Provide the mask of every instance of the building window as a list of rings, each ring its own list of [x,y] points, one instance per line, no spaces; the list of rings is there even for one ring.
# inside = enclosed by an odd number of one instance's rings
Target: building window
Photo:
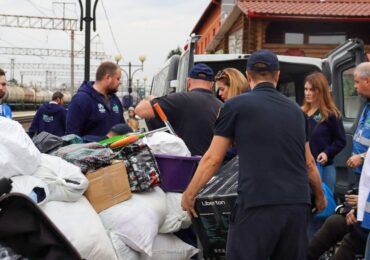
[[[228,38],[229,52],[230,53],[234,53],[238,54],[242,53],[243,39],[243,32],[242,28],[230,34]]]
[[[304,42],[304,34],[302,33],[285,33],[285,44],[303,44]]]
[[[346,41],[346,36],[344,35],[309,35],[308,38],[308,43],[311,44],[340,44]]]

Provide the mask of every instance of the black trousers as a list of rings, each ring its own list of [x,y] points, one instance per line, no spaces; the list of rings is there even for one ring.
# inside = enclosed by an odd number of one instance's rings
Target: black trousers
[[[293,204],[291,205],[283,205],[265,206],[249,208],[243,208],[238,205],[234,208],[230,218],[230,225],[228,233],[226,260],[230,260],[291,260],[299,260],[306,259],[308,242],[307,237],[307,229],[310,213],[310,206],[307,204]]]
[[[326,251],[331,247],[336,245],[339,241],[341,243],[332,260],[353,260],[356,254],[364,254],[365,250],[366,242],[368,231],[362,229],[359,223],[349,226],[346,223],[345,217],[341,215],[333,215],[326,219],[324,224],[309,243],[308,255],[308,259],[312,260],[316,260]]]

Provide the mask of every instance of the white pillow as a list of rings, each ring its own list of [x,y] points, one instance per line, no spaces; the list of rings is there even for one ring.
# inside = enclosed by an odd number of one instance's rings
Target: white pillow
[[[191,220],[189,216],[186,211],[183,211],[181,207],[181,203],[182,193],[178,193],[168,192],[166,193],[167,211],[166,218],[163,224],[160,226],[159,233],[171,233],[179,231],[180,229],[184,229],[188,228],[191,224]]]
[[[140,260],[183,260],[190,259],[191,257],[199,252],[200,250],[184,242],[180,239],[174,235],[170,234],[158,234],[155,240],[153,247],[153,253],[152,257],[150,257],[143,255]]]
[[[151,136],[144,138],[143,142],[148,145],[154,154],[166,154],[176,156],[183,156],[190,157],[191,153],[182,139],[174,135],[170,134],[166,132],[156,132]]]
[[[140,260],[140,253],[137,252],[133,250],[124,243],[114,231],[108,231],[109,235],[118,259],[119,260]]]
[[[52,221],[61,231],[77,250],[83,259],[94,260],[94,259],[98,260],[105,259],[113,260],[117,259],[116,255],[109,238],[97,214],[85,197],[84,196],[76,202],[72,203],[53,201],[45,203],[41,208]]]
[[[115,232],[118,237],[128,246],[134,250],[151,256],[153,243],[160,227],[165,220],[166,210],[166,198],[164,192],[159,187],[155,187],[153,190],[141,193],[134,193],[131,199],[120,203],[99,213],[101,219],[106,229]]]

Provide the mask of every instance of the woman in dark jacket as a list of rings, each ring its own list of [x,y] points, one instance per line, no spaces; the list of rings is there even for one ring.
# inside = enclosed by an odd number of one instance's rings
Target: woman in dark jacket
[[[322,179],[325,184],[333,191],[335,186],[336,176],[335,168],[333,164],[333,159],[345,146],[346,142],[345,135],[341,113],[340,112],[335,105],[329,91],[329,85],[324,75],[320,72],[314,72],[306,77],[304,88],[305,99],[304,101],[303,110],[308,117],[309,127],[309,142],[312,153],[314,157],[324,168]]]

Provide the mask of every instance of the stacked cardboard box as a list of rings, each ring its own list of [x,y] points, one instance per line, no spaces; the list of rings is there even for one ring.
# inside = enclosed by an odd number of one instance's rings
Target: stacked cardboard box
[[[87,173],[86,177],[88,178],[89,182],[89,186],[87,190],[84,194],[96,211],[98,213],[118,203],[129,199],[132,195],[128,180],[126,169],[123,161],[115,161],[112,165],[98,169],[96,171]]]

